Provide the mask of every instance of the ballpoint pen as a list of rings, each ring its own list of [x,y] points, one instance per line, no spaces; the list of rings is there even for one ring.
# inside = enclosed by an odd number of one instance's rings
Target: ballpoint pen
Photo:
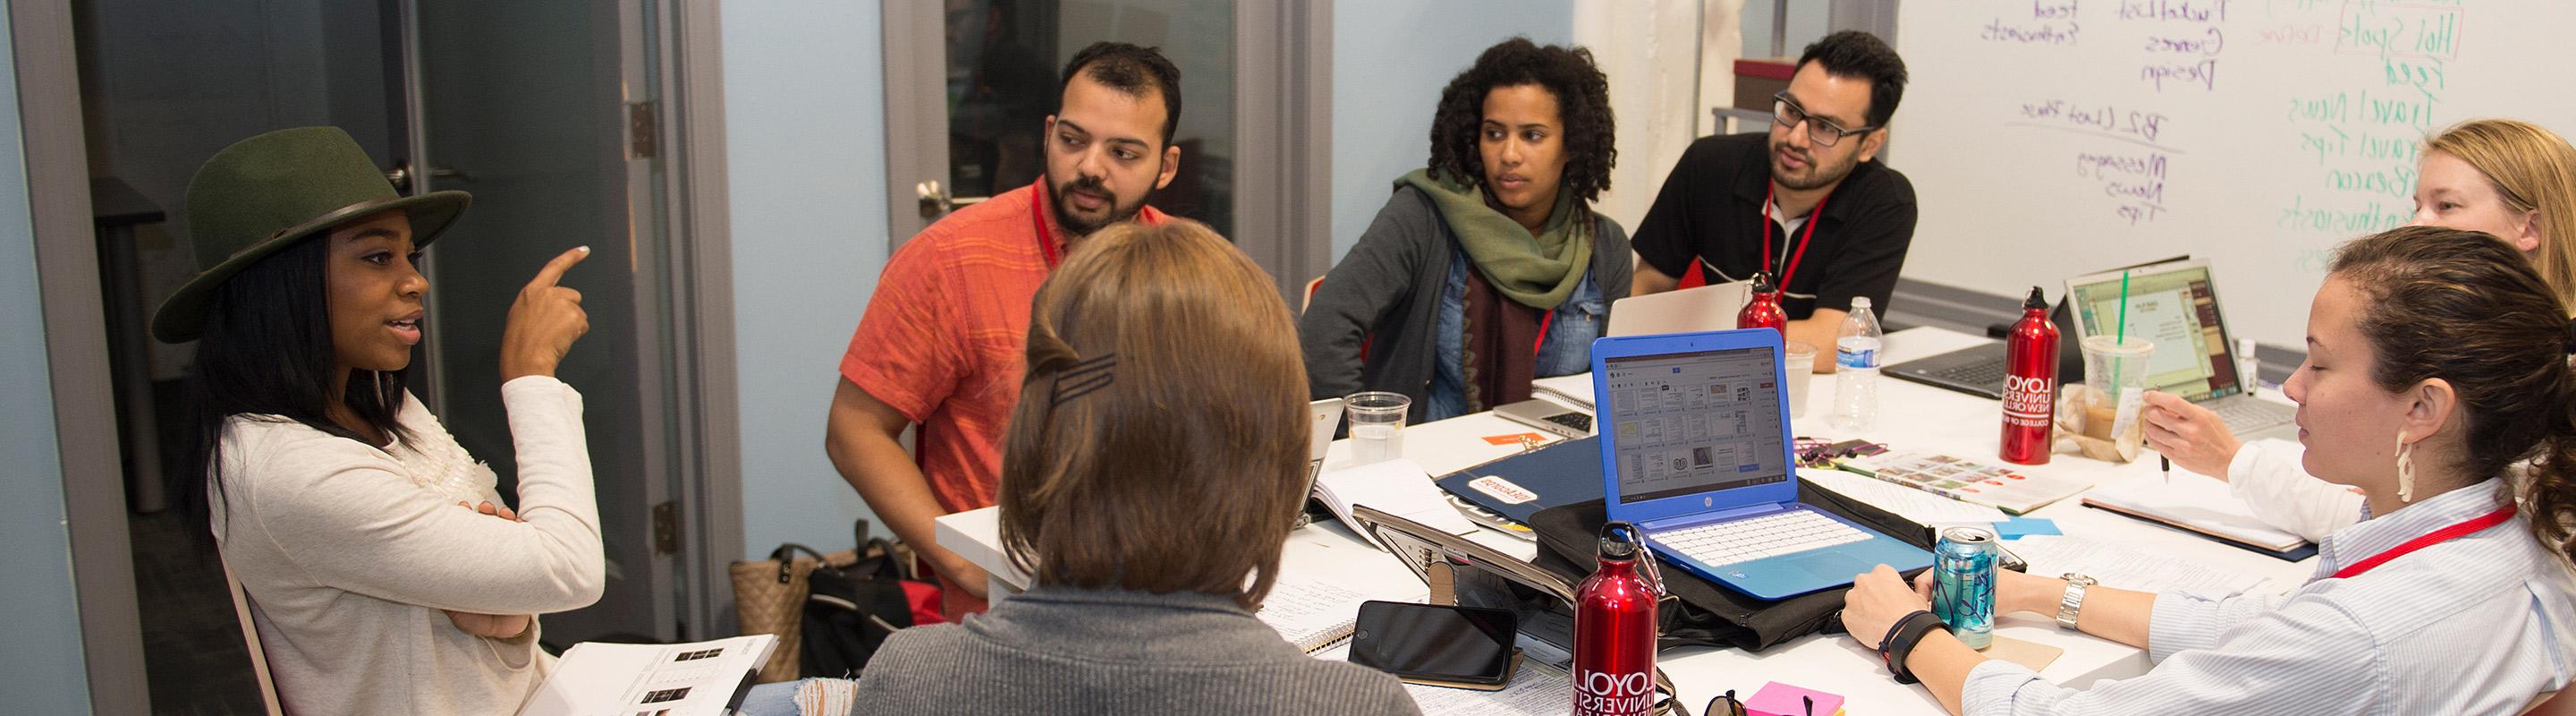
[[[2165,484],[2171,485],[2171,465],[2169,457],[2159,455],[2159,461],[2164,477]]]

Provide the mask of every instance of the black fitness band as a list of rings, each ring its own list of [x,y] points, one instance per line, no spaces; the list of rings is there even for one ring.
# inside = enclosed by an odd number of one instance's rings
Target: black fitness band
[[[1892,629],[1887,642],[1881,650],[1882,657],[1897,682],[1901,684],[1912,684],[1919,682],[1906,665],[1906,661],[1912,651],[1926,635],[1937,629],[1945,629],[1947,625],[1929,611],[1917,611],[1900,620],[1896,627]]]

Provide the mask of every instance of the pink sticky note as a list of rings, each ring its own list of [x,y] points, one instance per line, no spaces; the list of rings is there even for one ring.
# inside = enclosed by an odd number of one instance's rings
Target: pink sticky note
[[[1768,682],[1745,703],[1749,716],[1819,716],[1831,716],[1839,712],[1845,699],[1841,696],[1777,682]],[[1812,711],[1800,697],[1812,698]]]

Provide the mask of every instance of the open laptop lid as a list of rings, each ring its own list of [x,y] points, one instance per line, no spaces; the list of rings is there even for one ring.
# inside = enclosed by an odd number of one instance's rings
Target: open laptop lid
[[[2079,338],[2117,334],[2122,277],[2128,276],[2127,333],[2132,336],[2143,335],[2156,344],[2149,362],[2148,387],[2196,402],[2243,393],[2207,260],[2187,260],[2132,269],[2099,273],[2068,279],[2065,294],[2074,314],[2073,327]]]
[[[1307,478],[1307,492],[1311,494],[1314,483],[1328,454],[1344,409],[1344,398],[1328,398],[1310,402],[1308,411],[1310,419],[1310,463]]]
[[[1609,336],[1631,336],[1728,330],[1736,327],[1737,316],[1749,298],[1750,282],[1739,281],[1621,299],[1613,303],[1605,334]]]
[[[1796,500],[1782,359],[1783,339],[1778,330],[1748,329],[1684,334],[1601,338],[1592,343],[1593,373],[1606,508],[1610,520],[1641,522],[1761,504],[1789,503]]]

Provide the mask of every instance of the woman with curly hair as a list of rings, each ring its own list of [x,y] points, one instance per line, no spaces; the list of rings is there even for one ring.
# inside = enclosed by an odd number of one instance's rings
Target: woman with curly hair
[[[1399,392],[1414,400],[1410,420],[1418,422],[1472,413],[1528,398],[1533,378],[1588,371],[1589,345],[1602,331],[1609,302],[1626,296],[1631,282],[1630,248],[1624,229],[1589,206],[1609,185],[1616,154],[1606,79],[1585,48],[1539,45],[1518,37],[1488,49],[1444,89],[1432,124],[1430,164],[1394,180],[1394,194],[1346,257],[1322,280],[1299,324],[1311,395],[1320,399],[1366,390]]]

